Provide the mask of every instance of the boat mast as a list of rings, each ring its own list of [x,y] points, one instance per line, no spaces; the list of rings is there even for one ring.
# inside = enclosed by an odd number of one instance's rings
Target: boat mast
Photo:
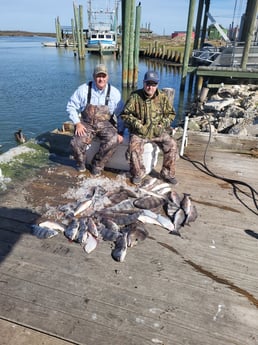
[[[97,30],[110,31],[116,31],[117,27],[118,15],[118,8],[120,0],[114,0],[114,7],[112,10],[107,4],[106,8],[93,9],[92,6],[92,2],[93,1],[89,0],[87,1],[88,5],[87,11],[88,13],[88,27],[89,31]]]

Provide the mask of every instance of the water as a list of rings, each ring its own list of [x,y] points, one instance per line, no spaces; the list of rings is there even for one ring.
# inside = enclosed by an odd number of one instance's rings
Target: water
[[[81,84],[92,79],[92,72],[96,63],[105,63],[109,69],[110,81],[116,87],[121,90],[125,100],[131,89],[122,90],[122,64],[121,59],[117,59],[112,55],[102,57],[88,53],[84,61],[79,61],[74,55],[72,50],[63,48],[55,48],[43,47],[42,41],[54,41],[54,38],[34,37],[0,37],[0,65],[1,71],[0,88],[1,92],[0,101],[0,154],[17,145],[14,136],[14,132],[21,128],[28,139],[34,138],[41,133],[61,127],[63,122],[69,120],[65,110],[68,99],[77,87]],[[179,116],[183,109],[182,103],[186,103],[186,99],[181,100],[180,89],[181,69],[144,59],[139,62],[138,88],[142,86],[143,76],[147,69],[156,69],[160,75],[160,87],[170,87],[175,89],[175,95],[174,106]]]

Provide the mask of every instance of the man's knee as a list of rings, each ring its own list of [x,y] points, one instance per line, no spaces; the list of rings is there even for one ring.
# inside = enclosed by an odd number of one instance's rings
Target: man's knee
[[[75,150],[78,146],[77,142],[76,137],[73,137],[70,142],[70,145],[73,150]]]
[[[109,147],[113,147],[118,146],[119,142],[118,144],[118,136],[116,132],[114,133],[115,132],[111,133],[110,133],[107,137],[105,141],[108,146]]]

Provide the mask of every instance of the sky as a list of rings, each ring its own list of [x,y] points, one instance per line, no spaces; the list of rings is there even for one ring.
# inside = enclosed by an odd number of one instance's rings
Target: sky
[[[58,16],[62,26],[70,26],[73,15],[73,0],[0,0],[0,31],[7,30],[19,30],[33,32],[40,32],[55,33],[55,20]],[[155,34],[168,35],[175,31],[186,31],[187,27],[187,20],[189,8],[189,0],[141,0],[141,27],[147,28],[150,24],[150,28]],[[247,0],[210,0],[210,12],[217,22],[227,29],[231,23],[239,26],[241,15],[245,12]],[[87,0],[82,1],[76,0],[75,3],[83,6],[84,18],[84,27],[87,28]],[[92,0],[92,6],[96,4],[105,4],[109,9],[113,8],[114,0]],[[199,1],[195,0],[195,10],[197,11]],[[138,5],[138,0],[134,3]]]

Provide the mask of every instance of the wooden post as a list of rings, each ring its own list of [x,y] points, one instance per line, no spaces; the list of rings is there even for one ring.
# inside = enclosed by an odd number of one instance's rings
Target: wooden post
[[[72,34],[73,48],[76,49],[76,37],[75,30],[74,21],[72,18],[71,20]]]
[[[244,49],[242,57],[241,66],[241,68],[246,69],[246,64],[247,66],[249,52],[251,44],[251,41],[253,36],[253,32],[255,28],[255,24],[258,8],[258,1],[252,1],[248,0],[250,1],[250,11],[246,14],[247,16],[246,20],[248,24],[247,23],[246,32],[246,36]]]
[[[181,64],[182,64],[183,60],[183,56],[181,52],[180,51],[178,57],[177,62]]]
[[[176,63],[178,62],[179,58],[179,53],[176,49],[174,59],[175,64]]]
[[[134,62],[133,81],[133,87],[137,87],[138,79],[138,74],[139,56],[140,37],[140,29],[141,11],[141,5],[139,4],[136,8],[136,14],[135,29],[135,33],[134,52]]]
[[[58,34],[58,27],[57,18],[55,18],[55,23],[56,37],[56,46],[58,46],[59,37]]]
[[[78,56],[79,60],[84,58],[83,51],[82,53],[81,46],[81,38],[80,29],[79,12],[78,8],[75,3],[74,1],[73,5],[74,11],[75,27],[77,39],[78,51]]]
[[[83,6],[81,5],[79,5],[79,32],[80,36],[81,50],[81,59],[84,59],[85,57],[85,42],[83,30]]]
[[[130,16],[129,35],[129,50],[128,69],[128,81],[127,86],[131,88],[133,84],[134,64],[134,43],[135,39],[134,30],[135,24],[134,26],[135,12],[135,0],[131,0],[130,12]]]
[[[164,59],[166,54],[166,50],[165,45],[162,45],[161,58]]]
[[[199,76],[197,83],[197,94],[199,95],[203,86],[203,77],[201,76]]]
[[[201,48],[203,45],[205,40],[207,29],[208,16],[206,14],[203,19],[202,32],[200,46]],[[210,4],[210,0],[205,0],[205,9],[204,11],[205,13],[209,12]]]
[[[61,41],[61,30],[59,18],[58,16],[55,21],[56,35],[56,44],[59,48]]]
[[[201,24],[203,10],[204,0],[199,0],[198,10],[197,15],[196,23],[195,36],[194,40],[193,49],[198,49],[199,47],[200,28]]]
[[[155,41],[154,44],[155,49],[154,47],[155,50],[154,53],[154,57],[157,57],[158,55],[158,41]]]
[[[169,47],[167,50],[167,60],[170,61],[171,60],[172,52],[172,51]]]
[[[188,19],[187,28],[187,32],[186,39],[184,56],[183,63],[182,74],[181,85],[182,87],[185,83],[185,81],[187,74],[188,67],[190,52],[191,40],[192,36],[193,20],[194,15],[195,5],[196,0],[190,0],[189,7]]]
[[[171,50],[170,60],[172,61],[176,61],[175,60],[176,51],[175,50]]]
[[[148,55],[149,57],[152,51],[152,43],[149,43],[148,50]]]
[[[248,29],[249,23],[247,19],[248,15],[247,14],[252,12],[250,12],[252,5],[252,1],[248,0],[246,6],[245,14],[244,15],[243,26],[241,32],[242,30],[241,35],[240,39],[239,37],[240,42],[244,42],[246,40]]]
[[[163,90],[167,95],[170,102],[172,106],[174,106],[174,102],[175,90],[174,88],[162,88],[162,92]]]
[[[130,20],[131,10],[130,12],[131,4],[131,0],[122,0],[122,83],[123,87],[127,87],[128,79],[128,66],[129,46],[129,36]]]
[[[78,56],[80,59],[80,47],[81,49],[80,41],[79,26],[78,13],[78,9],[74,1],[73,3],[74,15],[75,29],[77,41],[77,44]]]

